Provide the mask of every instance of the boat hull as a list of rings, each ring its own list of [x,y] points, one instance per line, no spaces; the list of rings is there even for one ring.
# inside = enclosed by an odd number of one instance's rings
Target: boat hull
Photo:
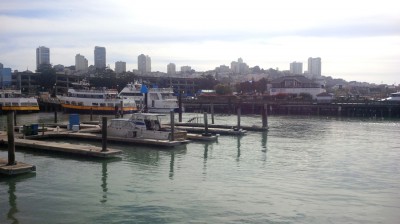
[[[61,105],[66,112],[74,113],[89,114],[99,114],[110,115],[119,114],[121,110],[115,110],[115,108],[113,107],[103,107],[85,106],[81,106],[65,104],[61,104]],[[124,107],[123,110],[123,114],[131,114],[136,112],[139,110],[135,107]]]

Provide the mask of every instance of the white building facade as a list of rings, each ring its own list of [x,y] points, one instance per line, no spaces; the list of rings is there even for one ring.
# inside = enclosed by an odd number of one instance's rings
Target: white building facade
[[[78,71],[87,71],[88,69],[88,61],[83,55],[77,54],[75,57],[75,70]]]
[[[126,72],[126,62],[121,61],[117,61],[116,63],[115,61],[115,72],[116,74],[120,74]]]

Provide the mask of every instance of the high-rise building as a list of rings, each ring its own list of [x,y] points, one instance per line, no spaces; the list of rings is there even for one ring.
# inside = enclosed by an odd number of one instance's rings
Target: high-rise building
[[[303,74],[303,63],[294,61],[295,62],[290,63],[290,73],[297,75]]]
[[[173,63],[169,63],[167,66],[167,74],[170,75],[175,75],[176,73],[176,65]]]
[[[88,61],[83,55],[77,54],[75,57],[75,70],[78,71],[84,71],[88,70]]]
[[[242,58],[239,58],[237,62],[233,61],[232,63],[231,61],[231,69],[233,73],[240,74],[245,74],[249,73],[249,66],[245,63],[244,63]]]
[[[12,77],[11,68],[0,68],[0,88],[10,87],[12,83]]]
[[[126,72],[126,62],[118,61],[116,62],[115,63],[115,72],[116,74],[120,74],[124,72]]]
[[[138,70],[143,74],[148,73],[146,72],[151,72],[151,58],[147,55],[142,54],[138,56]]]
[[[0,69],[3,69],[3,65],[4,64],[0,63]]]
[[[102,69],[106,67],[106,48],[104,47],[95,46],[94,55],[94,64],[95,68],[99,68]]]
[[[190,72],[192,70],[191,66],[181,66],[181,72],[184,73]]]
[[[48,48],[43,46],[39,46],[36,50],[36,69],[39,70],[40,66],[43,65],[50,65],[50,49]]]
[[[310,57],[309,59],[308,57],[308,74],[311,76],[316,77],[320,77],[321,75],[321,57],[315,58]]]

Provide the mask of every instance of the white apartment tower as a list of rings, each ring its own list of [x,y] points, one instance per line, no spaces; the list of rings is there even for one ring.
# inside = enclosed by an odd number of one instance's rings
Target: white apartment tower
[[[75,70],[78,71],[84,71],[88,70],[88,61],[83,55],[77,54],[75,57]]]
[[[290,73],[293,74],[298,75],[303,74],[303,63],[294,61],[295,62],[290,63]]]
[[[151,58],[147,55],[142,54],[138,56],[138,70],[143,74],[150,72],[151,72]]]
[[[116,63],[115,61],[115,72],[116,74],[120,74],[124,72],[126,72],[126,62],[121,61],[117,61]]]
[[[94,53],[94,64],[95,68],[99,68],[102,69],[106,67],[106,51],[105,47],[103,47],[95,46]]]
[[[39,46],[36,50],[36,68],[37,70],[41,67],[39,66],[45,64],[50,65],[50,49],[46,47],[42,46]]]
[[[308,74],[313,77],[320,77],[321,75],[321,57],[315,58],[310,57],[309,59],[308,57]]]
[[[175,75],[176,73],[176,65],[173,63],[169,63],[167,66],[167,74],[170,75]]]

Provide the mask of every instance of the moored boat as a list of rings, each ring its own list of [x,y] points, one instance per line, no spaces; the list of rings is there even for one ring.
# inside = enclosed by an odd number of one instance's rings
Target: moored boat
[[[20,113],[38,112],[39,111],[39,107],[37,99],[33,97],[23,97],[20,90],[11,90],[3,89],[1,90],[0,91],[0,112],[13,111]]]
[[[128,114],[136,112],[138,109],[134,100],[132,99],[123,99],[118,97],[118,93],[116,89],[98,88],[89,88],[89,84],[84,80],[78,83],[73,83],[73,88],[68,89],[67,95],[58,95],[57,97],[59,100],[62,107],[68,112],[86,113],[107,114]]]
[[[168,130],[163,128],[161,124],[160,117],[166,115],[162,114],[142,113],[135,113],[128,119],[112,119],[110,123],[107,128],[107,132],[109,136],[128,138],[141,138],[146,139],[167,140],[171,140],[171,132]],[[174,140],[187,140],[187,131],[174,131]]]
[[[145,104],[145,96],[143,92],[143,88],[145,88],[147,92],[148,96],[147,103],[147,111],[151,113],[167,113],[171,111],[177,111],[179,107],[178,104],[178,100],[174,93],[172,88],[155,88],[155,87],[147,89],[143,84],[137,83],[128,83],[121,91],[118,96],[124,99],[134,99],[137,105],[142,105],[142,109]]]

